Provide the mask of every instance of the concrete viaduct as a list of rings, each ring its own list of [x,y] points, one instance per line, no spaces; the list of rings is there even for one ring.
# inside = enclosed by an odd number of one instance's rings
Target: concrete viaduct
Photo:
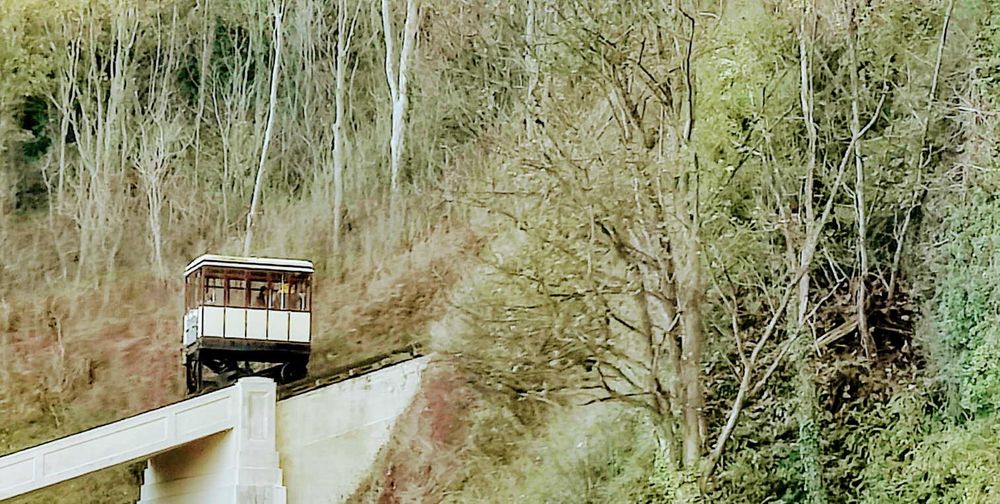
[[[274,382],[265,378],[245,378],[229,387],[7,455],[0,458],[0,501],[119,464],[148,460],[140,493],[140,504],[212,503],[217,504],[305,504],[343,501],[355,491],[389,438],[397,417],[409,406],[415,396],[427,358],[421,357],[278,401]]]

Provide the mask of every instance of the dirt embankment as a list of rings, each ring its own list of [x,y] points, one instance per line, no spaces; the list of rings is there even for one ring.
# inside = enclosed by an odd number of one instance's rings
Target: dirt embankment
[[[368,478],[348,501],[354,503],[400,504],[411,502],[432,502],[437,500],[457,475],[460,456],[468,437],[469,420],[466,414],[475,402],[475,394],[466,384],[464,379],[442,362],[432,360],[423,376],[420,390],[411,405],[398,419],[390,443],[383,449]]]

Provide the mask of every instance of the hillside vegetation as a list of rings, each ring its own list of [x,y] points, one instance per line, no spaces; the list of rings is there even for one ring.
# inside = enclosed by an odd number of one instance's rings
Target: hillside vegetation
[[[434,368],[355,502],[1000,502],[1000,269],[1000,177],[996,165],[1000,88],[1000,5],[991,0],[765,1],[520,0],[509,2],[306,0],[64,1],[0,0],[0,358],[0,452],[8,452],[180,398],[179,272],[186,261],[203,252],[311,258],[318,265],[316,336],[312,375],[418,340],[436,352]],[[23,498],[16,502],[130,502],[136,496],[138,469],[122,467]]]

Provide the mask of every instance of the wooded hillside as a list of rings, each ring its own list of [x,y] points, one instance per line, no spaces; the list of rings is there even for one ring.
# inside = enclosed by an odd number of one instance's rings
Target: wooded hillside
[[[355,500],[363,502],[1000,502],[1000,301],[998,172],[996,163],[1000,61],[1000,5],[991,1],[648,1],[196,0],[160,2],[0,0],[0,451],[6,452],[168,400],[179,393],[179,269],[200,252],[312,258],[318,265],[319,332],[311,373],[415,339],[431,346],[463,407],[430,401],[451,427],[422,443],[403,430]],[[21,501],[128,502],[135,475],[123,470]]]

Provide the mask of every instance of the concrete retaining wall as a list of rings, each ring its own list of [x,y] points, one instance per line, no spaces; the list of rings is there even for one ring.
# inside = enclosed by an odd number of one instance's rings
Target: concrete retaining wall
[[[421,374],[427,363],[427,358],[420,358],[389,367],[364,376],[335,384],[281,401],[277,408],[277,434],[279,455],[289,504],[318,504],[342,502],[356,490],[371,468],[380,450],[388,441],[397,417],[410,405],[419,387]]]

